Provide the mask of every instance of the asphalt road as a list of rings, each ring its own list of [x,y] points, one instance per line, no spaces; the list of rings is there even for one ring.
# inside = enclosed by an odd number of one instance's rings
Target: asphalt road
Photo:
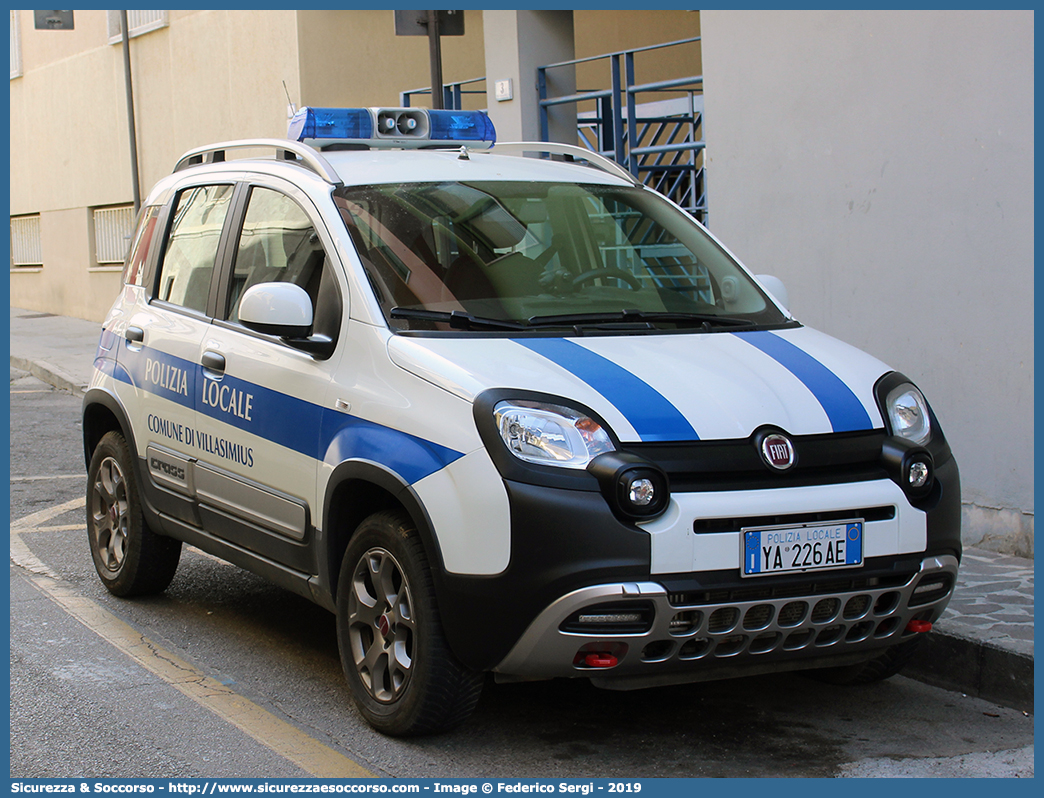
[[[299,777],[311,775],[369,775],[399,777],[540,777],[544,778],[635,777],[1032,776],[1033,717],[898,676],[872,687],[833,687],[791,674],[625,693],[599,691],[580,681],[498,685],[489,680],[476,714],[463,728],[442,736],[404,741],[385,738],[371,730],[354,711],[340,667],[332,615],[294,595],[192,549],[185,549],[174,584],[160,597],[128,601],[111,597],[97,580],[87,547],[82,496],[85,480],[77,399],[27,376],[11,382],[11,777]]]

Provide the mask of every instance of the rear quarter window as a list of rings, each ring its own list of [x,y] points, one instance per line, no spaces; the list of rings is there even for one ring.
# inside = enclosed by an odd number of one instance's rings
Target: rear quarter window
[[[141,213],[130,250],[124,265],[122,280],[125,285],[141,286],[144,284],[145,268],[153,239],[159,213],[161,208],[158,204],[144,207]]]

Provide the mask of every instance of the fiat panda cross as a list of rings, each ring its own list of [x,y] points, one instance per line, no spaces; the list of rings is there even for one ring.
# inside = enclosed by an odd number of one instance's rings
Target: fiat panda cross
[[[481,113],[403,109],[302,109],[291,122],[289,138],[226,142],[189,151],[150,193],[142,208],[116,301],[105,321],[83,411],[90,551],[102,582],[119,597],[162,592],[173,579],[183,542],[242,567],[333,611],[344,672],[359,711],[374,727],[393,736],[433,732],[461,723],[475,707],[486,672],[503,681],[583,677],[604,688],[625,689],[798,669],[835,682],[867,682],[896,673],[949,601],[961,555],[959,473],[938,421],[917,386],[881,362],[792,318],[779,280],[754,277],[699,223],[613,162],[579,148],[552,144],[497,144],[490,120]]]

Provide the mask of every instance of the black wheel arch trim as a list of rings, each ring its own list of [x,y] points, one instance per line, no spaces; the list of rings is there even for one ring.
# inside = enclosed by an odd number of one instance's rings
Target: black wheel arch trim
[[[95,387],[88,390],[83,398],[82,409],[84,452],[88,471],[93,454],[94,448],[91,444],[92,438],[97,443],[111,427],[98,430],[93,422],[92,408],[101,407],[113,416],[117,425],[117,429],[124,438],[129,448],[133,460],[140,491],[139,496],[142,512],[151,529],[156,533],[183,540],[180,535],[174,535],[167,531],[162,520],[162,513],[155,503],[156,491],[161,490],[152,483],[145,460],[137,446],[132,425],[123,405],[113,393],[101,387]]]
[[[457,657],[473,670],[492,670],[507,654],[533,620],[557,598],[581,587],[606,582],[647,580],[651,575],[651,540],[648,533],[615,517],[600,492],[545,487],[521,482],[504,481],[509,498],[511,525],[509,566],[501,573],[489,575],[441,574],[444,589],[439,593],[440,581],[435,584],[445,634]]]
[[[86,467],[89,468],[91,459],[93,454],[92,439],[96,442],[104,435],[104,431],[99,434],[95,434],[96,427],[93,422],[91,408],[101,405],[114,416],[121,432],[130,449],[131,454],[135,461],[139,460],[138,452],[132,426],[124,409],[118,398],[110,392],[102,388],[95,387],[89,389],[84,396],[81,413],[83,424],[82,432]]]
[[[336,492],[348,482],[355,481],[381,489],[409,515],[425,547],[431,569],[439,611],[448,644],[458,659],[474,670],[491,670],[508,652],[526,628],[550,602],[573,589],[606,580],[648,578],[651,558],[651,542],[647,533],[614,517],[600,492],[547,487],[505,480],[511,515],[509,565],[501,574],[471,575],[447,572],[433,523],[415,491],[396,474],[370,461],[347,461],[337,465],[326,486],[322,527],[316,538],[319,589],[336,601],[337,575],[348,541],[358,524],[344,523],[353,514],[340,511],[345,502],[337,502]],[[357,522],[383,507],[379,503],[355,514]]]
[[[337,493],[346,483],[356,482],[372,485],[381,489],[409,515],[423,543],[435,583],[437,597],[442,595],[444,585],[441,577],[445,572],[444,562],[431,519],[413,488],[396,473],[377,463],[366,460],[348,460],[335,467],[326,484],[322,512],[322,525],[315,538],[318,582],[322,591],[327,593],[332,601],[336,601],[337,583],[344,552],[359,523],[367,516],[383,507],[371,507],[364,512],[354,514],[359,516],[348,529],[341,528],[347,518],[351,518],[353,513],[344,509],[335,499]]]

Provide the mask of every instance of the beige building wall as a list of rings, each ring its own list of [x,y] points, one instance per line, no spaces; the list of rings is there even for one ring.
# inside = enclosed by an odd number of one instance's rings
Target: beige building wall
[[[126,116],[124,108],[121,51],[107,44],[105,12],[78,12],[75,31],[34,31],[32,11],[20,12],[22,76],[10,81],[11,143],[11,214],[125,201],[130,195]]]
[[[296,15],[294,11],[170,11],[170,27],[131,41],[143,193],[172,168],[177,157],[186,150],[217,141],[253,137],[283,137],[286,133],[286,84],[291,96],[299,81]]]
[[[301,79],[299,95],[291,95],[297,106],[362,107],[398,105],[400,92],[430,86],[430,64],[428,38],[421,36],[395,36],[393,10],[347,11],[297,11]],[[485,59],[483,43],[483,11],[467,10],[465,14],[465,35],[441,38],[443,81],[447,83],[484,77]],[[465,107],[485,108],[485,98],[480,95]],[[430,107],[430,96],[419,96],[411,104]]]
[[[119,286],[119,269],[99,266],[89,260],[90,234],[88,206],[129,202],[131,194],[126,113],[119,114],[123,99],[121,52],[108,44],[105,13],[78,12],[74,31],[34,31],[32,11],[19,12],[22,76],[10,81],[11,156],[10,163],[10,209],[12,214],[39,213],[44,268],[11,271],[11,303],[35,310],[58,312],[90,319],[101,319]]]
[[[672,10],[621,10],[617,11],[577,10],[573,12],[577,59],[683,40],[700,36],[700,13],[696,11]],[[701,43],[697,42],[635,55],[636,79],[640,84],[680,77],[702,74],[702,58]],[[610,84],[608,59],[578,67],[577,86],[584,89],[608,88]]]
[[[76,11],[73,31],[35,31],[32,12],[19,13],[22,75],[10,81],[11,147],[10,203],[12,215],[39,213],[43,268],[11,269],[11,305],[101,321],[119,288],[120,267],[96,264],[91,209],[101,206],[128,204],[133,200],[122,46],[109,44],[106,11]],[[169,173],[177,157],[187,149],[210,142],[252,136],[284,136],[286,128],[286,96],[281,82],[285,80],[292,96],[299,83],[295,11],[169,11],[168,26],[132,38],[130,44],[142,199],[156,180]]]

